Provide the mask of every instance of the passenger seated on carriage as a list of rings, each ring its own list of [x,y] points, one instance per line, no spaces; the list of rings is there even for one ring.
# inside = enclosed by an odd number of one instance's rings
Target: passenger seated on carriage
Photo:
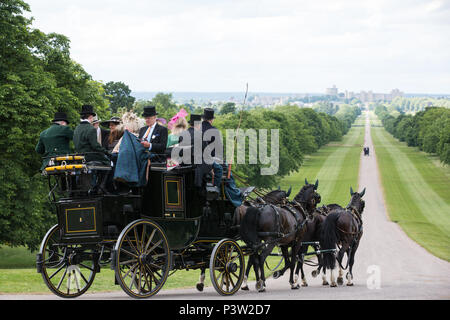
[[[110,153],[97,142],[97,131],[91,124],[96,115],[91,105],[83,105],[80,113],[81,121],[79,125],[75,129],[73,139],[76,153],[80,153],[85,154],[85,159],[88,164],[94,164],[106,169],[111,166]],[[105,193],[107,193],[106,188],[106,184],[110,169],[104,171],[98,169],[94,174],[94,180],[96,180],[93,184]]]
[[[156,116],[157,114],[155,106],[145,106],[144,111],[142,115],[145,118],[146,126],[142,127],[139,132],[139,139],[141,140],[141,144],[150,152],[150,160],[158,162],[165,162],[165,157],[160,155],[165,153],[168,137],[168,130],[163,126],[159,125],[156,121]]]
[[[62,112],[56,112],[52,121],[52,125],[41,133],[37,144],[35,148],[36,152],[44,156],[44,159],[41,167],[41,171],[46,167],[49,161],[52,156],[56,156],[64,154],[70,154],[70,142],[73,137],[73,131],[67,126],[69,123],[66,113]]]

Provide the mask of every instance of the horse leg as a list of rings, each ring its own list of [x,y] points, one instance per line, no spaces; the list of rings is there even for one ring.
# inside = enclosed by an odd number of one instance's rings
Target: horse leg
[[[204,288],[205,274],[205,268],[201,268],[201,273],[199,278],[199,282],[196,285],[197,290],[201,292],[202,292]]]
[[[304,258],[304,251],[303,246],[298,255],[298,259],[296,268],[295,272],[295,276],[294,279],[296,283],[298,281],[299,273],[300,272],[301,272],[302,286],[308,286],[305,276],[303,268]]]
[[[340,250],[337,257],[337,261],[339,262],[339,271],[337,281],[338,285],[343,285],[344,282],[343,277],[343,271],[341,266],[342,264],[343,257],[346,252],[348,252],[348,245],[344,245]]]
[[[327,281],[326,274],[326,269],[327,268],[323,267],[322,284],[322,285],[327,286],[329,285],[329,282]]]
[[[301,248],[301,243],[299,244],[297,243],[292,246],[291,258],[290,269],[290,279],[291,289],[299,289],[300,287],[301,286],[297,283],[298,281],[298,276],[295,277],[295,281],[294,278],[294,272],[296,260],[296,258]]]
[[[332,269],[330,269],[330,283],[331,281],[330,287],[337,287],[337,283],[336,282],[334,273],[336,268],[336,267]]]
[[[259,291],[257,292],[264,292],[265,290],[265,282],[264,263],[267,257],[272,251],[275,246],[275,244],[269,244],[262,252],[260,256],[259,257],[259,267],[261,274],[261,278],[260,282],[257,283],[257,287],[255,288]]]
[[[318,261],[318,265],[317,269],[312,271],[311,274],[314,278],[318,276],[319,275],[322,268],[322,255],[320,254],[316,254],[317,259]],[[313,247],[316,252],[319,250],[319,247],[315,245]]]
[[[289,260],[289,256],[288,249],[286,246],[280,246],[284,260],[284,267],[280,270],[275,271],[273,274],[273,278],[276,279],[284,275],[284,272],[288,269],[290,264]]]
[[[241,284],[241,289],[246,291],[250,289],[249,288],[247,282],[249,274],[250,271],[252,266],[254,265],[253,263],[254,259],[252,255],[248,257],[248,262],[245,273],[242,285]]]
[[[346,276],[347,280],[348,280],[347,285],[348,286],[353,286],[353,281],[352,283],[353,278],[352,269],[354,262],[354,258],[356,251],[357,248],[359,244],[359,243],[360,242],[356,243],[354,247],[350,249],[349,263],[349,271]]]

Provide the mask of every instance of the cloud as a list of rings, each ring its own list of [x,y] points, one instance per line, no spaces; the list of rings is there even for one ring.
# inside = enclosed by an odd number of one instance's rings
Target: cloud
[[[66,1],[30,0],[30,4],[36,27],[46,32],[63,33],[71,39],[71,54],[95,79],[107,81],[124,81],[135,91],[240,91],[246,82],[257,91],[302,92],[323,92],[324,88],[334,83],[341,89],[386,91],[396,86],[407,92],[445,92],[450,86],[450,9],[447,1],[382,1],[378,0],[318,1],[265,0],[215,1],[210,0],[172,1]]]

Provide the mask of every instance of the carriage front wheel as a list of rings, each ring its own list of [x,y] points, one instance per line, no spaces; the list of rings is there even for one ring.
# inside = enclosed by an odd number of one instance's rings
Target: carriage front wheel
[[[55,225],[48,231],[43,240],[37,257],[37,267],[42,276],[45,283],[52,292],[61,297],[66,298],[72,298],[80,296],[87,291],[93,282],[98,268],[97,260],[99,256],[93,248],[88,246],[60,244],[59,226]]]
[[[121,233],[116,243],[114,261],[116,279],[124,291],[130,296],[134,298],[147,298],[157,293],[163,286],[167,278],[170,267],[170,253],[168,241],[164,232],[161,227],[151,220],[145,219],[141,219],[133,222],[126,226]]]
[[[222,295],[232,295],[238,291],[244,278],[245,266],[245,262],[244,255],[239,245],[234,240],[228,239],[224,239],[217,243],[212,252],[210,260],[210,275],[212,284],[217,292]]]

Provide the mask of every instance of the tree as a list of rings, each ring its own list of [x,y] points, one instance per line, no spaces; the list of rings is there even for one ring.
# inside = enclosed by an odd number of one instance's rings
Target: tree
[[[235,113],[236,111],[236,107],[235,103],[231,102],[228,102],[224,104],[220,110],[220,114],[222,114]]]
[[[23,11],[30,11],[29,6],[21,0],[2,0],[0,4],[0,77],[0,128],[0,147],[2,151],[0,155],[0,244],[17,245],[26,245],[32,248],[36,248],[49,227],[56,223],[56,216],[51,212],[47,197],[47,187],[38,171],[42,162],[41,157],[34,151],[40,132],[48,127],[56,111],[66,111],[73,126],[77,124],[82,103],[94,105],[99,113],[105,114],[109,102],[102,98],[99,83],[92,80],[91,76],[78,64],[71,59],[69,41],[65,36],[53,33],[47,34],[31,27],[32,19],[28,19],[23,16]]]
[[[109,100],[110,104],[110,109],[113,114],[117,113],[119,108],[126,108],[126,110],[131,110],[135,101],[134,97],[130,95],[131,91],[128,86],[122,82],[117,82],[109,81],[104,86],[104,96]]]

